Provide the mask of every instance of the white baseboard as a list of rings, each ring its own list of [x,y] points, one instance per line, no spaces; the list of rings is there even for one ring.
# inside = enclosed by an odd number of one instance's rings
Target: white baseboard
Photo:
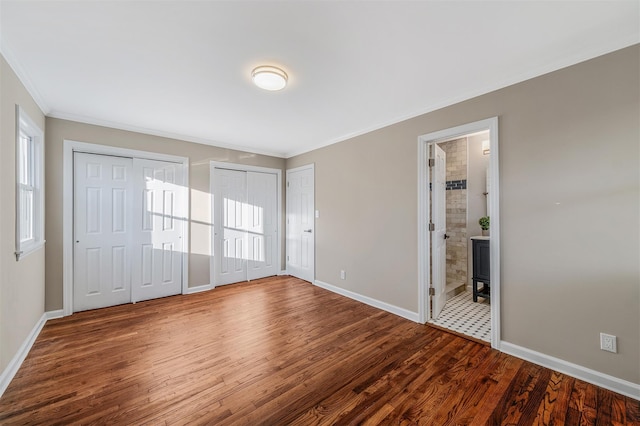
[[[2,395],[19,369],[47,320],[47,313],[43,313],[43,314],[20,347],[15,355],[11,360],[0,376],[0,397]]]
[[[64,311],[61,309],[58,310],[45,312],[46,320],[57,319],[55,318],[60,318],[64,317]]]
[[[289,275],[288,271],[286,270],[281,270],[278,274],[278,276],[282,276]]]
[[[187,288],[184,294],[192,294],[210,290],[211,290],[216,287],[215,286],[211,284],[204,284],[206,285],[202,285],[193,287],[187,287]]]
[[[640,401],[640,385],[599,372],[573,363],[541,353],[508,342],[500,341],[500,350],[503,352],[548,368],[598,386],[635,399]]]
[[[363,303],[402,317],[415,322],[419,322],[419,317],[418,313],[414,312],[368,297],[333,285],[317,280],[315,280],[314,284],[322,288]]]

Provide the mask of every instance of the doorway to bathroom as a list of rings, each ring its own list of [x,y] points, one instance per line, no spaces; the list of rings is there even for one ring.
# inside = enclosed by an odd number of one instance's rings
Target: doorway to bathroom
[[[419,233],[420,319],[424,322],[459,333],[475,340],[490,342],[495,349],[499,344],[499,269],[498,152],[497,117],[421,136],[419,140]]]

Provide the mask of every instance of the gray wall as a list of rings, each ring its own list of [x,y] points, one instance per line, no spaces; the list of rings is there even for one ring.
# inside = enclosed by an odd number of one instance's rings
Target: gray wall
[[[287,169],[314,162],[316,173],[316,208],[321,211],[316,228],[316,279],[416,312],[418,308],[417,209],[417,136],[498,115],[499,119],[501,214],[502,340],[640,384],[639,183],[640,49],[637,45],[357,137],[289,159]],[[618,355],[599,350],[599,331],[618,335]],[[347,270],[347,281],[339,280],[339,270]]]
[[[44,313],[45,275],[45,249],[40,249],[28,255],[17,262],[15,256],[15,235],[16,141],[16,125],[15,106],[19,104],[40,129],[45,130],[45,119],[44,115],[3,57],[0,56],[0,210],[0,371],[4,370]],[[45,142],[45,152],[49,149]]]
[[[266,167],[284,170],[285,160],[278,158],[210,146],[87,124],[52,118],[46,118],[46,141],[47,145],[46,166],[47,194],[46,217],[47,224],[46,235],[46,311],[62,309],[63,285],[62,231],[63,215],[63,143],[65,139],[96,144],[188,157],[190,161],[189,179],[190,207],[189,287],[210,284],[210,242],[212,220],[209,193],[209,161],[218,161]]]

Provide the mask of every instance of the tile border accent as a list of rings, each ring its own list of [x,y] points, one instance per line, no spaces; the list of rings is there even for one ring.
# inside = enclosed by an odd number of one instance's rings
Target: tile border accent
[[[450,190],[467,189],[467,179],[463,179],[461,180],[454,180],[446,181],[446,191]]]

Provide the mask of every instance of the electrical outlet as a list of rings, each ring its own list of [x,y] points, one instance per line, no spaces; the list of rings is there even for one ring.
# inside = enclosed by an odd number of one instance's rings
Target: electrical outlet
[[[613,353],[617,353],[617,340],[616,336],[603,333],[600,333],[600,348],[605,351],[608,351]]]
[[[346,278],[346,274],[345,270],[341,270],[340,273],[340,278],[343,280],[347,279]]]

